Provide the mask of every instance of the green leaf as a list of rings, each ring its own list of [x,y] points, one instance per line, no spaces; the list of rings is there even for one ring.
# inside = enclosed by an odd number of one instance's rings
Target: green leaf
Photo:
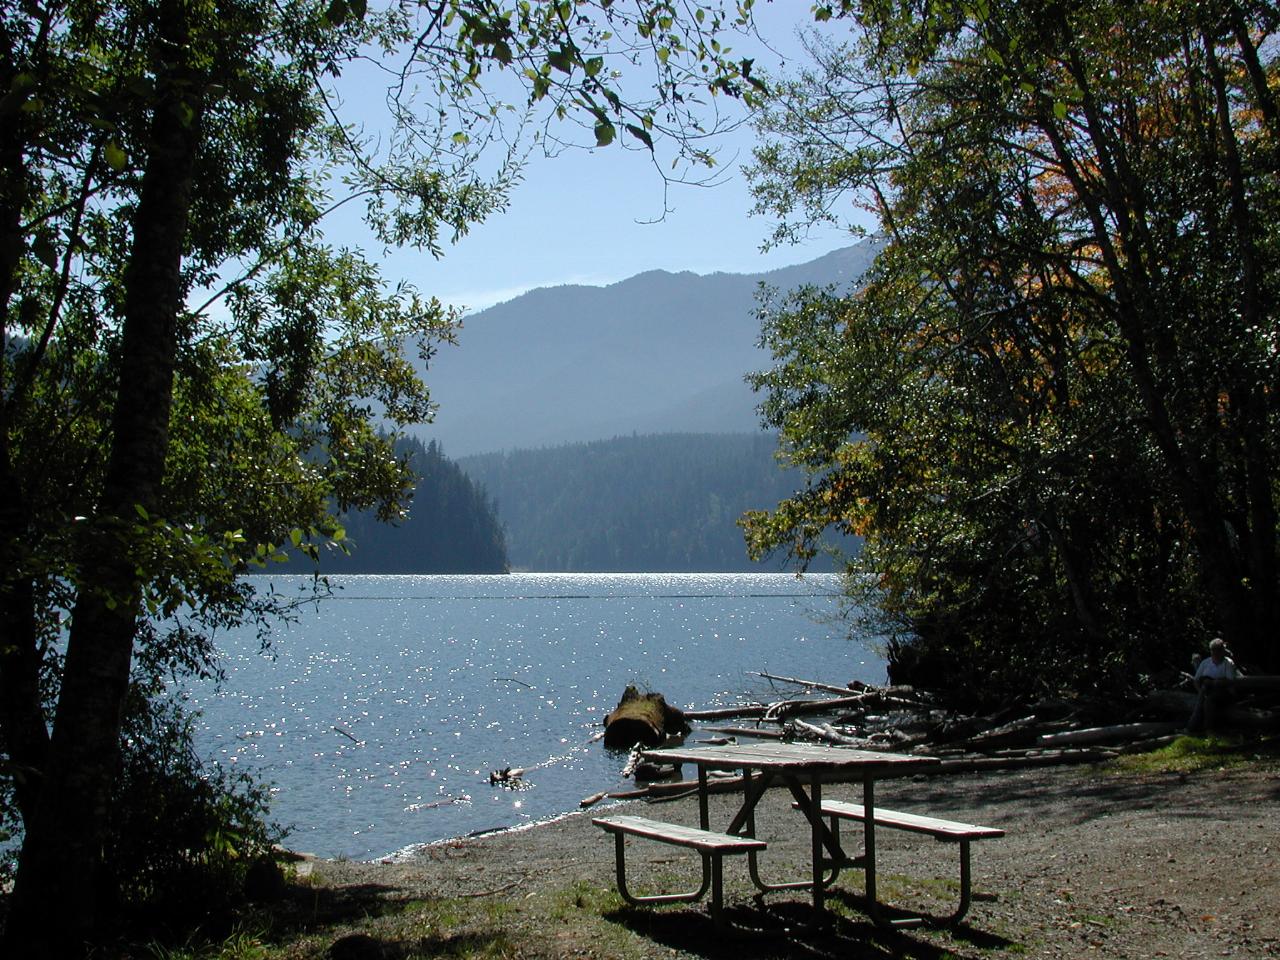
[[[47,232],[41,232],[32,240],[31,249],[38,261],[51,270],[55,269],[57,265],[57,252],[52,239]]]
[[[616,131],[614,125],[608,121],[601,121],[596,123],[594,129],[597,146],[602,147],[607,146],[612,143],[616,135]]]
[[[631,135],[642,142],[651,150],[654,148],[652,136],[646,130],[639,126],[628,123],[624,127]]]
[[[344,0],[332,0],[325,13],[324,18],[327,23],[333,26],[340,26],[347,19],[349,8],[348,3]]]
[[[1056,118],[1063,121],[1067,116],[1068,110],[1066,103],[1059,101],[1054,103],[1053,111]]]
[[[573,61],[569,53],[566,50],[562,49],[548,55],[547,60],[548,64],[554,68],[564,73],[568,74],[572,72],[573,66]]]
[[[128,160],[127,155],[121,146],[114,141],[108,141],[105,146],[104,151],[104,159],[111,168],[117,172],[123,171],[127,165]]]

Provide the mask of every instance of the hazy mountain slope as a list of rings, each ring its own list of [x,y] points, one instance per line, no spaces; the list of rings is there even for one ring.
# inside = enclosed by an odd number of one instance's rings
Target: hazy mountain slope
[[[738,432],[756,429],[755,400],[742,378],[769,361],[757,346],[756,291],[761,281],[786,290],[802,284],[848,283],[860,277],[876,253],[870,240],[801,265],[756,275],[647,272],[606,287],[564,286],[535,290],[466,318],[457,346],[443,347],[425,375],[440,409],[435,423],[416,430],[418,437],[437,440],[451,458],[486,452],[606,438],[635,432],[656,433],[679,431]]]

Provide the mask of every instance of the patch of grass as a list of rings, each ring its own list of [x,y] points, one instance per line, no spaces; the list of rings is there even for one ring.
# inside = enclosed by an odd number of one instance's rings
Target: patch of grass
[[[516,909],[506,899],[451,898],[410,901],[403,912],[406,916],[411,916],[415,924],[447,932],[462,929],[474,929],[500,923]]]
[[[518,954],[506,932],[496,931],[485,931],[446,937],[433,937],[420,942],[407,956],[408,960],[429,960],[433,958],[455,958],[459,960],[506,960]]]
[[[1188,736],[1179,737],[1170,744],[1147,753],[1124,755],[1111,762],[1110,770],[1122,774],[1192,773],[1206,770],[1262,764],[1275,765],[1280,744],[1275,737],[1258,740],[1247,740],[1240,736]]]
[[[606,888],[586,881],[577,881],[567,888],[557,891],[549,914],[552,919],[568,922],[580,920],[583,913],[589,914],[599,917],[606,913],[624,909],[625,902],[614,886]]]
[[[950,908],[952,901],[957,901],[959,894],[959,883],[957,879],[944,877],[925,877],[881,873],[878,878],[878,899],[882,902],[891,904],[909,910],[934,904],[941,904]]]
[[[371,901],[363,911],[345,911],[338,915],[319,915],[281,926],[272,933],[237,932],[222,942],[205,944],[192,941],[172,948],[152,943],[141,955],[150,960],[276,960],[327,957],[331,944],[346,937],[364,938],[400,960],[452,958],[459,960],[510,960],[521,952],[509,933],[505,919],[518,909],[506,899],[459,898],[427,899]]]
[[[144,956],[151,960],[268,960],[272,952],[257,935],[244,930],[237,930],[223,941],[215,943],[197,943],[193,940],[178,946],[169,946],[153,943],[145,948]]]
[[[1112,916],[1099,914],[1080,914],[1077,919],[1081,922],[1104,928],[1114,928],[1119,926],[1119,922],[1117,918]]]

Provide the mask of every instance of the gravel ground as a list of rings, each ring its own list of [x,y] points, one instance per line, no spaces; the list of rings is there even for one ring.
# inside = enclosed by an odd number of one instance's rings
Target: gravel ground
[[[845,872],[830,896],[834,921],[816,932],[806,926],[812,912],[804,893],[775,893],[756,899],[742,857],[725,859],[728,932],[712,927],[705,904],[628,908],[614,893],[613,840],[590,823],[600,808],[543,826],[430,846],[406,863],[317,862],[308,864],[312,916],[321,918],[321,901],[332,908],[321,931],[298,936],[287,955],[396,958],[469,954],[536,958],[809,957],[1124,957],[1280,957],[1280,774],[1272,764],[1188,773],[1123,774],[1101,765],[888,781],[876,789],[879,805],[1004,828],[1006,837],[973,844],[973,907],[959,928],[879,928],[860,911],[861,873]],[[898,831],[877,833],[881,900],[943,916],[953,908],[958,871],[956,847]],[[762,867],[772,877],[803,876],[808,841],[784,790],[772,790],[760,806],[756,830],[770,845]],[[639,841],[627,853],[631,878],[678,884],[689,878],[687,851]],[[633,801],[612,809],[695,824],[696,801],[685,799],[656,805]],[[737,803],[733,794],[713,796],[712,825],[726,823]],[[824,795],[858,800],[858,787],[828,786]],[[471,911],[445,924],[433,904]],[[419,925],[406,924],[403,915],[421,907]]]

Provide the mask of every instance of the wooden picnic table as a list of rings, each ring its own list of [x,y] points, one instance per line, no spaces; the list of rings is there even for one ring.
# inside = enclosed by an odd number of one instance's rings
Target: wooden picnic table
[[[742,774],[743,802],[723,833],[728,835],[755,837],[755,808],[768,788],[779,781],[791,791],[796,807],[810,824],[812,860],[810,878],[785,882],[767,882],[760,877],[757,849],[746,850],[752,880],[760,890],[811,889],[816,918],[822,918],[825,888],[833,882],[842,867],[860,867],[864,870],[866,899],[873,918],[878,920],[876,887],[875,816],[875,782],[880,779],[906,775],[939,762],[936,758],[803,743],[766,742],[758,743],[703,745],[646,750],[643,758],[656,763],[694,764],[698,769],[700,827],[709,831],[709,771],[736,771]],[[861,781],[862,787],[863,852],[852,858],[843,851],[837,830],[825,821],[821,789],[825,783]]]

